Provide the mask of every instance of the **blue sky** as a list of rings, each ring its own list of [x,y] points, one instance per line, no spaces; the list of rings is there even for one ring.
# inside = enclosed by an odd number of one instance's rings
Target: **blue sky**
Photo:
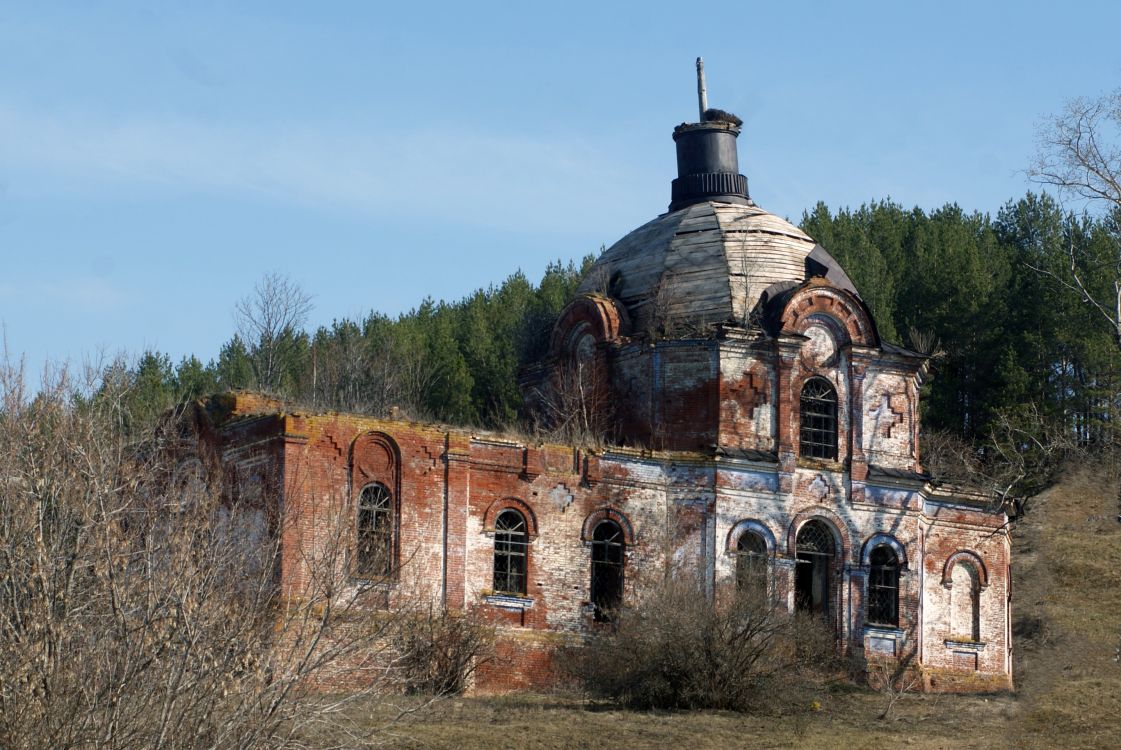
[[[455,299],[521,269],[536,280],[549,260],[580,258],[665,210],[675,169],[671,127],[696,116],[693,58],[705,57],[710,104],[741,115],[740,162],[758,204],[793,221],[820,199],[835,207],[885,198],[930,209],[948,202],[990,213],[1030,188],[1022,170],[1031,162],[1037,122],[1072,96],[1101,94],[1121,86],[1121,3],[984,3],[967,3],[427,3],[31,2],[0,5],[0,314],[10,353],[25,354],[33,372],[47,361],[153,349],[210,360],[232,332],[231,308],[266,271],[285,272],[314,297],[313,326],[375,310],[399,314],[427,297]]]

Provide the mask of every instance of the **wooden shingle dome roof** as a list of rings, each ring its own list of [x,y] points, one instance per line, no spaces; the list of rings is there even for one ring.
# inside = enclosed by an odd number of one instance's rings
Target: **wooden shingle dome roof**
[[[672,338],[706,334],[714,325],[727,324],[744,327],[762,321],[768,301],[801,283],[820,277],[860,299],[849,277],[821,246],[794,225],[758,207],[750,198],[746,177],[739,172],[737,146],[742,120],[729,113],[708,107],[703,62],[697,58],[699,122],[679,124],[673,131],[679,176],[672,181],[670,211],[639,227],[615,243],[596,261],[579,287],[579,292],[606,296],[622,307],[635,332]]]
[[[815,241],[794,225],[752,204],[703,201],[663,215],[636,229],[611,246],[595,263],[581,284],[580,291],[608,293],[625,307],[638,331],[656,327],[685,334],[697,333],[709,325],[723,323],[747,325],[764,292],[779,282],[800,282],[814,275],[827,277],[837,285],[853,291],[851,281]]]

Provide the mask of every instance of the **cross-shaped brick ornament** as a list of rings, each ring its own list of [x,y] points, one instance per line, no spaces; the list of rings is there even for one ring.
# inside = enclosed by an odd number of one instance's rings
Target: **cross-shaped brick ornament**
[[[876,421],[877,428],[885,438],[891,438],[893,429],[897,425],[902,424],[904,417],[904,407],[898,407],[892,403],[893,397],[888,394],[883,394],[879,405],[869,413]]]

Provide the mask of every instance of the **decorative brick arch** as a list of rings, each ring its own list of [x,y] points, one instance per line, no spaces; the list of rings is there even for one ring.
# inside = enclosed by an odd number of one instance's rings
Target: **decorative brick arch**
[[[510,509],[518,511],[525,518],[527,535],[535,539],[538,535],[538,526],[535,514],[529,505],[517,497],[503,497],[492,502],[485,511],[483,519],[483,531],[488,532],[494,532],[496,519],[504,511]]]
[[[866,346],[878,346],[879,342],[873,321],[862,303],[851,293],[819,281],[813,281],[796,290],[786,302],[780,318],[783,330],[799,333],[813,323],[813,318],[830,318],[837,326],[839,331],[844,331],[844,340],[838,341],[838,345],[852,344]]]
[[[601,521],[610,520],[618,524],[623,534],[625,544],[629,547],[634,545],[634,534],[632,525],[627,517],[616,509],[608,507],[599,509],[589,514],[584,520],[581,531],[581,540],[589,543],[593,538],[594,529]]]
[[[746,533],[753,533],[758,535],[765,541],[768,557],[774,557],[777,551],[776,539],[769,527],[761,521],[753,519],[746,519],[738,522],[730,529],[726,538],[726,554],[733,555],[737,553],[739,538]]]
[[[837,394],[839,407],[848,394],[848,383],[843,374],[836,369],[823,369],[819,372],[815,369],[796,367],[790,378],[792,396],[796,396],[800,394],[806,381],[816,378],[825,380],[833,387]]]
[[[900,570],[905,570],[908,566],[908,561],[904,545],[897,540],[894,536],[884,533],[876,533],[867,539],[864,544],[861,553],[861,565],[866,566],[870,565],[870,557],[872,552],[876,547],[883,546],[890,547],[894,552],[899,563]]]
[[[550,341],[550,353],[557,357],[573,353],[569,351],[574,342],[573,335],[585,331],[594,338],[597,343],[615,341],[629,333],[630,322],[626,311],[618,301],[604,295],[591,293],[583,295],[572,302],[564,309],[553,328]]]
[[[989,586],[989,577],[987,569],[981,557],[975,552],[968,550],[958,550],[949,556],[944,564],[941,581],[942,585],[948,589],[952,588],[952,574],[954,566],[960,562],[964,562],[972,566],[976,573],[978,580],[979,587],[982,591]]]
[[[400,451],[396,442],[388,435],[382,432],[372,431],[358,435],[350,446],[349,464],[352,494],[371,482],[377,481],[383,484],[396,494],[399,488],[400,463]]]
[[[836,559],[845,560],[851,547],[851,542],[846,525],[839,516],[827,508],[816,506],[807,509],[798,514],[788,527],[786,543],[786,553],[793,558],[797,553],[797,536],[800,529],[808,522],[812,520],[818,520],[823,521],[833,534],[834,540],[837,544]]]

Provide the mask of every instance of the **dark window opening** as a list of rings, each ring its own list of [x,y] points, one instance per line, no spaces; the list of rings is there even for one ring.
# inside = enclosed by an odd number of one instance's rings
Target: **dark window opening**
[[[360,576],[373,577],[388,576],[392,573],[393,553],[393,513],[392,496],[387,488],[380,484],[370,484],[361,491],[358,507],[357,528],[357,540],[355,560],[355,573]]]
[[[624,578],[624,558],[625,546],[622,528],[615,521],[603,520],[594,528],[592,541],[591,590],[591,598],[594,609],[594,620],[602,622],[610,622],[622,602]]]
[[[736,582],[738,590],[742,596],[760,597],[766,592],[767,576],[767,549],[765,541],[759,534],[748,531],[740,535],[736,547]]]
[[[833,460],[837,460],[837,396],[832,386],[822,378],[810,378],[803,387],[800,402],[800,453],[804,457]]]
[[[501,512],[495,522],[493,589],[496,593],[526,595],[527,551],[528,537],[525,519],[518,511],[508,509]]]
[[[870,553],[870,563],[867,599],[867,622],[871,624],[898,627],[899,564],[894,550],[888,546],[878,546]]]
[[[822,521],[813,520],[806,523],[798,532],[796,544],[795,593],[795,604],[798,611],[810,613],[828,620],[831,614],[830,599],[830,589],[832,566],[835,553],[834,537]]]

